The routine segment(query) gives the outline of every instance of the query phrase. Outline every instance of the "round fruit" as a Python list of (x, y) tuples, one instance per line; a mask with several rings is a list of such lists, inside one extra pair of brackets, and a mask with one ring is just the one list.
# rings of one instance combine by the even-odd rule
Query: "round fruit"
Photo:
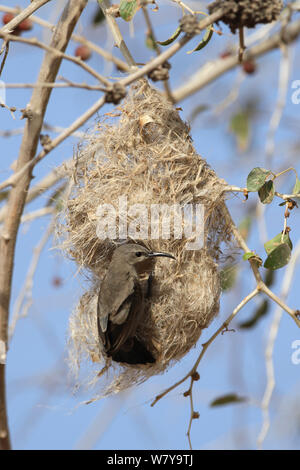
[(32, 21), (28, 18), (27, 18), (21, 22), (18, 26), (17, 29), (20, 31), (28, 31), (32, 29), (33, 25)]
[(256, 63), (252, 60), (248, 60), (243, 63), (243, 69), (245, 73), (250, 74), (254, 74), (256, 71)]
[(14, 14), (10, 13), (5, 13), (2, 18), (2, 20), (3, 24), (7, 24), (8, 23), (14, 18)]
[(229, 57), (232, 56), (232, 52), (230, 50), (226, 50), (224, 51), (220, 54), (220, 58), (224, 59)]
[(56, 277), (53, 277), (52, 282), (52, 286), (58, 288), (62, 286), (63, 282), (62, 278), (58, 276), (54, 276)]
[(81, 58), (81, 60), (85, 61), (89, 59), (91, 56), (91, 50), (88, 46), (82, 45), (83, 46), (78, 46), (75, 51), (75, 56)]

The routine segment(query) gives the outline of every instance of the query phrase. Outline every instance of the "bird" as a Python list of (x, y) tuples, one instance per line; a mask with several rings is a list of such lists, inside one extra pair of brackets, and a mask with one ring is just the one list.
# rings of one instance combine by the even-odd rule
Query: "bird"
[[(106, 273), (101, 283), (98, 297), (97, 310), (97, 322), (99, 338), (107, 356), (120, 363), (135, 364), (145, 364), (154, 363), (155, 359), (152, 354), (136, 336), (137, 329), (143, 317), (145, 297), (140, 277), (141, 273), (153, 270), (156, 257), (166, 257), (176, 259), (172, 254), (161, 252), (154, 252), (139, 244), (130, 243), (116, 247)], [(151, 273), (148, 281), (150, 285)], [(149, 292), (145, 295), (149, 297)]]

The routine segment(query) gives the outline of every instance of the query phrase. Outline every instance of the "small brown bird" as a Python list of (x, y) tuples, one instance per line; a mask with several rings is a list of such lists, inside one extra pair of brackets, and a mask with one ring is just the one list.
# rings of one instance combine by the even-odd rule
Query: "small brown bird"
[(101, 284), (98, 300), (97, 311), (97, 318), (99, 337), (104, 347), (106, 354), (111, 357), (114, 361), (131, 364), (144, 364), (156, 362), (153, 356), (146, 347), (136, 336), (136, 331), (143, 314), (144, 308), (144, 295), (139, 275), (142, 272), (146, 270), (147, 265), (154, 267), (154, 258), (159, 256), (171, 258), (175, 259), (171, 254), (160, 252), (153, 252), (143, 246), (136, 244), (125, 244), (116, 248), (106, 274)]

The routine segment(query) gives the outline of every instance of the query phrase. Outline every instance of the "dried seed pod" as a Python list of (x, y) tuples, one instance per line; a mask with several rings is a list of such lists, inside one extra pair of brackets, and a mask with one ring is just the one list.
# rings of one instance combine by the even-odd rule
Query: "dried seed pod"
[(155, 82), (157, 81), (166, 80), (169, 78), (169, 69), (171, 68), (171, 64), (170, 63), (166, 61), (153, 70), (152, 70), (148, 73), (148, 77)]
[(105, 100), (108, 104), (109, 103), (119, 104), (122, 99), (126, 96), (126, 87), (123, 85), (119, 83), (114, 83), (111, 89), (109, 89), (106, 93)]
[(208, 5), (208, 10), (210, 15), (220, 8), (224, 8), (224, 14), (220, 20), (218, 20), (228, 25), (233, 33), (241, 27), (245, 27), (252, 28), (261, 23), (265, 24), (273, 21), (277, 19), (283, 7), (283, 0), (217, 0)]
[(184, 15), (181, 19), (179, 24), (182, 31), (188, 35), (192, 35), (197, 33), (198, 23), (197, 19), (195, 15)]

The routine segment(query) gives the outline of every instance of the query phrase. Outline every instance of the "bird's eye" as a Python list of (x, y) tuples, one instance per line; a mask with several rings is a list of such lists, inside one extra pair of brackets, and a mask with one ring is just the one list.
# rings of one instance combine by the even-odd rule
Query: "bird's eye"
[(142, 252), (136, 252), (136, 256), (139, 257), (142, 255)]

